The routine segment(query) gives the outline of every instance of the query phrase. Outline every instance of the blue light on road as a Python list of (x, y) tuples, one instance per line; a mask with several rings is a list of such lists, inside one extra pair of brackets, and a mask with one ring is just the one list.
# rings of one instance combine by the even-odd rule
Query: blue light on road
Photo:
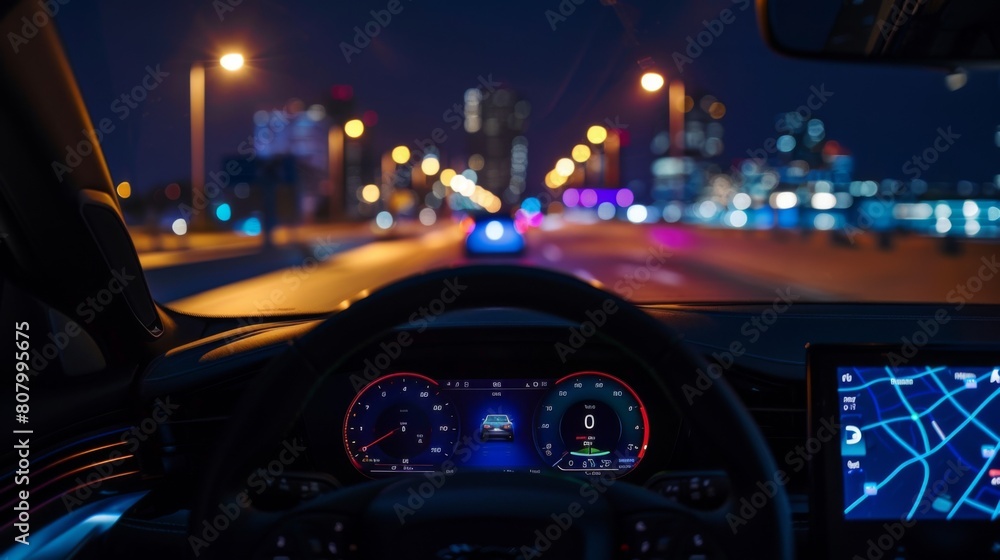
[(224, 203), (219, 205), (216, 209), (216, 217), (221, 221), (225, 222), (230, 220), (232, 215), (231, 207), (226, 203)]
[(243, 224), (241, 229), (244, 234), (251, 236), (256, 236), (261, 234), (262, 228), (261, 223), (259, 219), (255, 217), (251, 217), (246, 220)]

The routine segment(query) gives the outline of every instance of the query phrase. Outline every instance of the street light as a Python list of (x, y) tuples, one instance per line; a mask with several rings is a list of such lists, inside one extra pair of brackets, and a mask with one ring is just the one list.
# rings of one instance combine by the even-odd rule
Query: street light
[(344, 125), (344, 131), (347, 136), (353, 139), (359, 138), (364, 133), (364, 123), (359, 119), (350, 119)]
[(230, 53), (223, 55), (220, 59), (220, 65), (225, 69), (229, 71), (236, 71), (243, 67), (245, 61), (243, 56), (238, 53)]
[(665, 84), (665, 78), (660, 74), (656, 72), (646, 72), (641, 77), (640, 82), (643, 89), (649, 92), (655, 92), (660, 90)]
[(608, 133), (605, 127), (598, 125), (592, 125), (588, 130), (586, 134), (588, 141), (595, 145), (603, 143), (607, 139)]
[[(205, 162), (205, 99), (206, 95), (205, 76), (205, 61), (194, 61), (190, 70), (190, 103), (191, 125), (192, 206), (195, 210), (193, 221), (198, 224), (204, 223), (204, 208), (198, 209), (199, 199), (204, 197)], [(217, 61), (221, 67), (229, 71), (237, 71), (244, 66), (244, 57), (237, 53), (227, 53)]]
[(568, 177), (574, 173), (575, 167), (573, 160), (566, 158), (562, 158), (557, 161), (555, 166), (555, 170), (557, 174), (564, 177)]
[[(669, 82), (668, 89), (668, 126), (670, 142), (670, 155), (674, 157), (683, 157), (684, 145), (685, 84), (679, 78)], [(641, 76), (640, 85), (645, 91), (653, 93), (660, 91), (668, 82), (663, 75), (654, 71), (648, 71)]]
[(392, 160), (397, 164), (401, 165), (405, 164), (410, 160), (411, 154), (410, 150), (405, 145), (401, 145), (394, 148), (391, 153)]

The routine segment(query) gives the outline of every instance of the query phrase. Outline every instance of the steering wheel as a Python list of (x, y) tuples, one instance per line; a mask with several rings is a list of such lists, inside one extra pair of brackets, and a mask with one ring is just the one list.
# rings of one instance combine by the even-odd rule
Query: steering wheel
[[(479, 265), (435, 271), (406, 279), (357, 300), (293, 343), (263, 372), (237, 406), (203, 478), (201, 491), (190, 519), (189, 545), (199, 558), (391, 558), (571, 558), (656, 557), (679, 554), (708, 557), (789, 559), (793, 557), (791, 514), (785, 488), (772, 482), (778, 469), (764, 439), (743, 404), (723, 378), (714, 379), (696, 400), (684, 398), (684, 388), (705, 387), (705, 362), (685, 348), (674, 331), (625, 300), (572, 277), (543, 269), (496, 265)], [(634, 484), (612, 479), (588, 480), (557, 474), (437, 473), (438, 478), (414, 474), (362, 483), (316, 496), (287, 511), (273, 512), (254, 507), (247, 476), (274, 459), (275, 450), (290, 446), (284, 440), (311, 395), (327, 375), (338, 375), (351, 354), (407, 320), (419, 307), (439, 298), (448, 285), (458, 293), (446, 310), (499, 307), (531, 309), (581, 324), (597, 309), (613, 310), (595, 335), (621, 348), (656, 374), (652, 376), (708, 444), (723, 452), (732, 491), (726, 503), (714, 512), (695, 511)], [(523, 546), (511, 546), (510, 535), (523, 536)], [(752, 513), (743, 505), (754, 496)]]

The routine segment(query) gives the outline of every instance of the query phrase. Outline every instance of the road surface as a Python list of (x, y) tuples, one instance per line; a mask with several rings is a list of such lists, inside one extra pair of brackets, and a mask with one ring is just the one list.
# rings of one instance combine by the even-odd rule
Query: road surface
[(179, 299), (157, 298), (174, 308), (188, 313), (213, 315), (292, 314), (331, 311), (344, 300), (420, 271), (473, 262), (502, 262), (549, 268), (575, 275), (638, 302), (735, 302), (772, 301), (781, 293), (798, 295), (800, 301), (917, 301), (944, 302), (959, 296), (972, 303), (1000, 303), (1000, 273), (996, 273), (997, 244), (967, 243), (959, 255), (942, 252), (940, 240), (914, 237), (897, 239), (891, 249), (882, 249), (872, 240), (860, 236), (851, 244), (835, 243), (823, 231), (807, 235), (791, 232), (714, 230), (662, 224), (639, 225), (617, 222), (586, 224), (552, 221), (547, 227), (529, 232), (525, 256), (471, 261), (462, 251), (462, 233), (456, 225), (433, 228), (423, 234), (396, 239), (377, 240), (318, 259), (308, 254), (280, 269)]

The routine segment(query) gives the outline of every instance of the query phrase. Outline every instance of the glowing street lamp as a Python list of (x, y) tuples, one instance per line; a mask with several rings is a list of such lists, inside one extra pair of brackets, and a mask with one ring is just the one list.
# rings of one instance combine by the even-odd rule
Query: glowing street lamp
[(653, 93), (660, 91), (666, 85), (668, 89), (668, 126), (670, 142), (670, 155), (674, 157), (681, 157), (684, 151), (685, 87), (683, 81), (676, 79), (668, 83), (663, 75), (654, 71), (648, 71), (641, 76), (640, 85), (645, 91)]
[(348, 121), (344, 125), (344, 133), (350, 138), (355, 139), (360, 137), (364, 132), (364, 123), (358, 119), (353, 119)]
[(220, 66), (229, 71), (235, 71), (240, 69), (243, 67), (245, 60), (241, 54), (237, 53), (230, 53), (223, 55), (220, 59)]
[(585, 163), (590, 157), (592, 152), (588, 145), (583, 144), (579, 144), (574, 146), (571, 152), (571, 156), (573, 160), (579, 163)]
[[(191, 125), (192, 208), (199, 209), (199, 199), (204, 198), (205, 162), (205, 65), (204, 61), (194, 61), (190, 70), (190, 103)], [(218, 60), (218, 65), (228, 71), (234, 72), (244, 67), (245, 59), (241, 54), (235, 53), (227, 53)], [(197, 223), (201, 223), (205, 220), (204, 211), (194, 213), (193, 220)]]
[(647, 72), (642, 75), (640, 82), (643, 89), (649, 92), (655, 92), (660, 90), (665, 84), (665, 78), (660, 74), (656, 72)]
[(411, 155), (410, 151), (408, 147), (403, 145), (401, 145), (394, 148), (391, 153), (392, 160), (397, 164), (402, 165), (407, 163), (410, 159)]
[(568, 177), (574, 173), (575, 167), (573, 160), (566, 158), (562, 158), (557, 161), (555, 166), (555, 170), (557, 174), (564, 177)]
[(428, 155), (423, 158), (420, 167), (422, 172), (427, 176), (432, 176), (438, 173), (440, 169), (440, 163), (438, 159), (429, 153)]
[(586, 134), (588, 141), (595, 145), (603, 143), (607, 138), (608, 134), (607, 129), (599, 125), (592, 125), (588, 130)]

